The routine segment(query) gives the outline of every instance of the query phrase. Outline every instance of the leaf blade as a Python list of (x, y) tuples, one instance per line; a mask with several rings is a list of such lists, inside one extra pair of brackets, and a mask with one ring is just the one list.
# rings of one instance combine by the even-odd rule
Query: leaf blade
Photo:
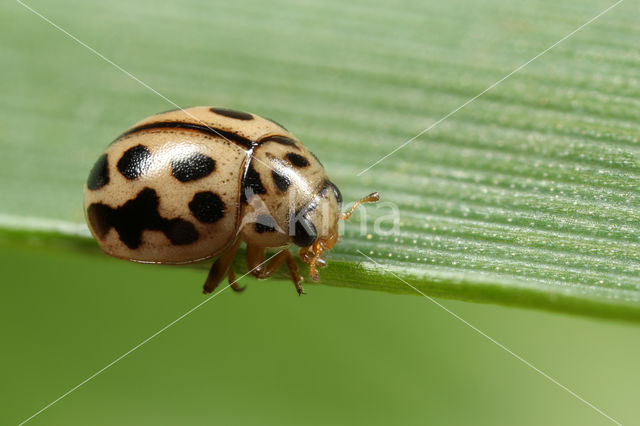
[[(636, 44), (632, 42), (640, 30), (631, 17), (639, 6), (625, 3), (550, 51), (360, 177), (356, 174), (482, 91), (611, 4), (594, 1), (571, 7), (544, 0), (536, 7), (496, 0), (491, 5), (408, 2), (400, 9), (387, 6), (290, 4), (277, 14), (264, 5), (218, 5), (214, 15), (208, 4), (150, 10), (135, 4), (125, 5), (132, 13), (147, 17), (129, 28), (131, 18), (118, 13), (118, 5), (63, 5), (54, 10), (44, 3), (34, 3), (35, 8), (180, 105), (213, 104), (248, 110), (281, 121), (318, 154), (348, 201), (375, 190), (399, 209), (399, 227), (394, 234), (374, 233), (376, 220), (389, 228), (390, 206), (367, 208), (367, 222), (346, 223), (343, 240), (329, 255), (331, 266), (321, 272), (324, 284), (410, 293), (406, 286), (387, 272), (393, 271), (429, 295), (634, 320), (640, 319), (639, 203), (640, 137)], [(142, 116), (168, 108), (164, 101), (20, 7), (2, 6), (10, 17), (7, 30), (14, 43), (3, 46), (0, 57), (9, 64), (4, 82), (0, 134), (5, 148), (0, 163), (0, 232), (6, 240), (35, 238), (53, 246), (63, 243), (85, 250), (95, 248), (82, 224), (81, 186), (95, 158), (112, 137)], [(359, 249), (382, 265), (380, 269), (357, 253)]]

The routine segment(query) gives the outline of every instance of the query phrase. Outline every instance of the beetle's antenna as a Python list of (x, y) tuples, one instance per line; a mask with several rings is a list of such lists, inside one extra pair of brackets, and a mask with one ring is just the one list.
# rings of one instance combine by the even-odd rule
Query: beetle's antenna
[(379, 201), (379, 194), (377, 191), (366, 196), (355, 202), (353, 206), (346, 212), (340, 214), (340, 218), (343, 220), (348, 220), (353, 213), (361, 204), (366, 203), (375, 202)]

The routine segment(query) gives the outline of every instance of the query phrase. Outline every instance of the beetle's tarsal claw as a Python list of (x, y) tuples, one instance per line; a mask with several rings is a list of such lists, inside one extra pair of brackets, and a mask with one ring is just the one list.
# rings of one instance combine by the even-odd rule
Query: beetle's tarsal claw
[(319, 281), (319, 277), (315, 262), (312, 259), (312, 263), (310, 263), (309, 272), (310, 276), (312, 281), (316, 282)]
[(317, 269), (317, 266), (322, 264), (326, 265), (325, 261), (320, 259), (320, 257), (325, 248), (323, 241), (317, 241), (312, 247), (313, 256), (309, 264), (311, 269), (309, 270), (312, 281), (317, 282), (319, 281), (319, 277)]

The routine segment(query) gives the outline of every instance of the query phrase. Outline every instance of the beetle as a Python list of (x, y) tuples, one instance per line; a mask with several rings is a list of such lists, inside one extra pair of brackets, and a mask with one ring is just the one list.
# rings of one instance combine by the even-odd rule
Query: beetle
[[(211, 293), (226, 276), (233, 291), (244, 290), (237, 283), (231, 264), (241, 243), (245, 241), (247, 262), (251, 274), (258, 278), (269, 278), (285, 261), (298, 294), (303, 294), (298, 266), (289, 248), (293, 243), (300, 247), (299, 258), (308, 265), (312, 281), (318, 281), (317, 267), (327, 264), (320, 256), (338, 242), (338, 221), (347, 219), (360, 204), (379, 200), (378, 193), (373, 193), (356, 202), (349, 211), (342, 213), (342, 197), (340, 191), (328, 178), (321, 162), (288, 130), (274, 121), (250, 113), (206, 106), (169, 111), (151, 116), (133, 125), (113, 141), (95, 163), (86, 182), (84, 202), (85, 214), (90, 230), (104, 252), (114, 257), (142, 263), (185, 264), (217, 257), (210, 269), (202, 292)], [(282, 249), (266, 263), (264, 251), (268, 248)]]

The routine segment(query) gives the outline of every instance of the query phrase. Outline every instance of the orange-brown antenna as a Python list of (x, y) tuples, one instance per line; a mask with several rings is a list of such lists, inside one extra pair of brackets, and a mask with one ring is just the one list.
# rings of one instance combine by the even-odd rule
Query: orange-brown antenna
[(340, 218), (343, 220), (348, 220), (353, 213), (360, 205), (364, 203), (375, 202), (379, 201), (379, 192), (374, 192), (362, 198), (354, 203), (354, 204), (347, 212), (341, 213)]

